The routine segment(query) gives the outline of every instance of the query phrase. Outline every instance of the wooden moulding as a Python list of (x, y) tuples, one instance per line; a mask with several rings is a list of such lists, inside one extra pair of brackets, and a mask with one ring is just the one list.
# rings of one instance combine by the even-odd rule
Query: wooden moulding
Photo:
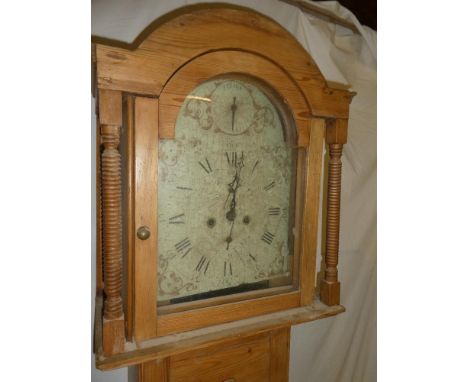
[(140, 342), (136, 348), (134, 344), (127, 343), (124, 353), (106, 357), (103, 353), (96, 353), (96, 366), (102, 370), (107, 370), (139, 364), (165, 358), (186, 352), (190, 350), (196, 351), (220, 344), (227, 346), (231, 342), (257, 334), (265, 333), (276, 329), (289, 328), (293, 325), (304, 323), (336, 315), (345, 311), (344, 307), (339, 305), (333, 306), (327, 306), (316, 300), (312, 306), (301, 307), (250, 318), (190, 331), (163, 336)]
[[(297, 85), (281, 68), (270, 61), (258, 55), (247, 52), (233, 51), (218, 51), (208, 53), (196, 58), (178, 70), (165, 86), (160, 96), (160, 123), (159, 136), (163, 139), (174, 139), (175, 133), (175, 124), (180, 108), (188, 94), (201, 83), (212, 78), (230, 73), (248, 73), (249, 77), (254, 77), (257, 81), (266, 82), (283, 100), (287, 100), (288, 105), (296, 121), (303, 121), (307, 124), (312, 113), (306, 99)], [(300, 130), (301, 134), (307, 134), (304, 130)], [(300, 138), (299, 143), (304, 142)]]
[(300, 296), (300, 292), (291, 292), (285, 294), (270, 296), (249, 300), (219, 305), (177, 313), (158, 316), (157, 327), (158, 335), (165, 335), (195, 329), (226, 322), (243, 319), (252, 316), (265, 314), (281, 310), (284, 310), (299, 306)]
[(321, 301), (328, 305), (338, 305), (340, 302), (340, 284), (338, 280), (338, 272), (337, 267), (338, 263), (340, 220), (341, 177), (341, 171), (342, 167), (341, 158), (343, 146), (347, 139), (347, 120), (337, 119), (328, 122), (327, 127), (326, 141), (329, 146), (329, 151), (330, 157), (328, 169), (327, 208), (326, 235), (325, 276), (321, 281), (320, 291)]
[(119, 149), (120, 139), (120, 132), (122, 121), (122, 94), (118, 91), (102, 90), (99, 94), (99, 115), (101, 142), (103, 149), (101, 156), (101, 198), (102, 220), (102, 233), (103, 237), (102, 248), (104, 256), (104, 289), (105, 295), (103, 325), (103, 353), (110, 355), (122, 352), (124, 347), (124, 323), (123, 304), (121, 295), (122, 279), (122, 205), (121, 196), (122, 187), (121, 160)]
[(144, 226), (150, 231), (150, 237), (145, 240), (135, 239), (135, 274), (139, 277), (135, 285), (135, 297), (134, 301), (135, 311), (135, 324), (134, 333), (136, 341), (157, 336), (157, 311), (156, 307), (157, 295), (157, 210), (158, 138), (158, 99), (135, 97), (135, 124), (134, 128), (135, 154), (136, 161), (135, 168), (135, 230)]
[(120, 90), (143, 95), (158, 96), (169, 79), (184, 65), (195, 58), (207, 53), (222, 50), (241, 51), (253, 53), (266, 58), (285, 70), (305, 96), (314, 116), (337, 118), (347, 118), (352, 94), (347, 90), (330, 88), (315, 63), (297, 40), (278, 24), (265, 16), (248, 9), (229, 5), (216, 6), (204, 4), (203, 6), (190, 6), (181, 8), (165, 16), (163, 22), (157, 20), (130, 44), (93, 37), (96, 47), (98, 87)]
[(315, 293), (315, 273), (316, 263), (317, 241), (318, 216), (320, 192), (320, 187), (325, 128), (325, 120), (321, 119), (314, 119), (309, 122), (310, 128), (310, 133), (307, 156), (306, 190), (304, 210), (302, 250), (301, 259), (301, 305), (309, 305), (313, 302)]
[(348, 119), (332, 119), (327, 121), (326, 136), (326, 140), (327, 144), (342, 144), (342, 145), (347, 143), (347, 139)]
[(125, 313), (126, 321), (126, 338), (130, 340), (133, 338), (134, 320), (134, 287), (135, 283), (134, 262), (135, 234), (136, 230), (135, 227), (134, 200), (135, 159), (134, 150), (135, 146), (134, 141), (134, 122), (135, 96), (127, 95), (127, 111), (126, 115), (127, 119), (127, 157), (128, 163), (127, 167), (128, 171), (127, 178), (127, 213), (126, 215), (128, 220), (127, 229), (127, 278), (126, 276), (127, 283), (126, 287), (127, 293), (126, 309)]

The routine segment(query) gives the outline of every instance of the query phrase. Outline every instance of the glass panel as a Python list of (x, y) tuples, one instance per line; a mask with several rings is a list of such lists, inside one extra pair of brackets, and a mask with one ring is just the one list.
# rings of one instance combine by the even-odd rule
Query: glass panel
[(159, 145), (158, 225), (158, 306), (292, 284), (294, 243), (293, 235), (296, 176), (296, 151), (292, 143), (295, 129), (284, 125), (288, 115), (283, 103), (278, 102), (264, 87), (243, 78), (227, 77), (207, 81), (196, 88), (185, 100), (178, 115), (174, 140), (161, 140)]

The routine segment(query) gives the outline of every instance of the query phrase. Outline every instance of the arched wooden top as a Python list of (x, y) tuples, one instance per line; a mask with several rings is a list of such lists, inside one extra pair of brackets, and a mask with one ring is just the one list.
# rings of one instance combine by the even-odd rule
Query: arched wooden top
[(118, 90), (158, 97), (167, 82), (179, 68), (200, 55), (219, 50), (233, 50), (246, 51), (260, 56), (272, 62), (284, 70), (297, 85), (305, 96), (310, 106), (313, 116), (348, 118), (349, 106), (353, 94), (345, 90), (330, 88), (313, 59), (288, 31), (269, 18), (250, 9), (223, 4), (201, 4), (178, 9), (157, 20), (145, 29), (132, 44), (124, 44), (109, 40), (94, 38), (96, 45), (97, 75), (97, 87)]

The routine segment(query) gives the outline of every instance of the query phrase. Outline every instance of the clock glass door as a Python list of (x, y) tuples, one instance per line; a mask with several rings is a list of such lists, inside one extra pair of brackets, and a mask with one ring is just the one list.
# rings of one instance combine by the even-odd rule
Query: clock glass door
[(159, 140), (158, 192), (158, 306), (176, 304), (219, 296), (238, 294), (255, 290), (268, 292), (286, 286), (294, 287), (297, 260), (294, 247), (294, 236), (300, 231), (295, 215), (298, 159), (294, 126), (285, 102), (265, 86), (246, 77), (232, 75), (213, 79), (201, 84), (186, 97), (177, 117), (174, 139)]

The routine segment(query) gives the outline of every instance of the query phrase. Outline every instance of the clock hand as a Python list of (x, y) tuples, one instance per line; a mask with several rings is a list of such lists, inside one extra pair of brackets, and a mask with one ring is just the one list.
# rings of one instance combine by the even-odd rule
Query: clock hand
[(235, 220), (232, 220), (229, 236), (226, 239), (227, 245), (226, 250), (229, 250), (229, 246), (232, 241), (232, 234)]
[(243, 152), (240, 161), (236, 165), (236, 172), (235, 176), (233, 180), (229, 185), (229, 191), (233, 194), (231, 202), (230, 209), (226, 215), (226, 218), (231, 222), (231, 226), (230, 230), (229, 235), (226, 239), (227, 245), (226, 250), (229, 250), (229, 244), (233, 241), (232, 234), (236, 216), (235, 210), (237, 205), (236, 199), (237, 191), (241, 184), (240, 179), (240, 174), (241, 170), (244, 166), (243, 159), (244, 159)]
[(233, 104), (231, 105), (232, 119), (232, 131), (234, 131), (235, 111), (236, 113), (237, 108), (236, 101), (236, 97), (233, 97)]
[[(236, 197), (237, 189), (239, 188), (240, 184), (239, 170), (236, 169), (236, 174), (232, 182), (228, 184), (229, 190), (228, 199), (230, 194), (232, 194), (232, 197), (230, 206), (230, 210), (226, 213), (226, 217), (229, 221), (233, 221), (235, 218)], [(227, 199), (226, 202), (227, 204)]]
[(233, 196), (231, 201), (230, 210), (227, 212), (226, 217), (231, 223), (230, 231), (228, 236), (226, 239), (227, 245), (226, 250), (229, 250), (229, 246), (232, 241), (232, 234), (236, 215), (235, 211), (236, 203), (236, 193), (237, 187), (233, 192)]
[(241, 184), (240, 174), (242, 169), (244, 166), (244, 155), (243, 151), (240, 160), (235, 164), (236, 172), (234, 178), (231, 183), (228, 184), (229, 193), (225, 203), (225, 207), (230, 194), (232, 194), (232, 200), (231, 198), (230, 208), (226, 215), (227, 220), (232, 222), (230, 231), (229, 235), (226, 240), (227, 242), (227, 251), (229, 248), (229, 244), (232, 240), (232, 232), (234, 223), (236, 216), (236, 209), (237, 203), (236, 201), (237, 191)]

